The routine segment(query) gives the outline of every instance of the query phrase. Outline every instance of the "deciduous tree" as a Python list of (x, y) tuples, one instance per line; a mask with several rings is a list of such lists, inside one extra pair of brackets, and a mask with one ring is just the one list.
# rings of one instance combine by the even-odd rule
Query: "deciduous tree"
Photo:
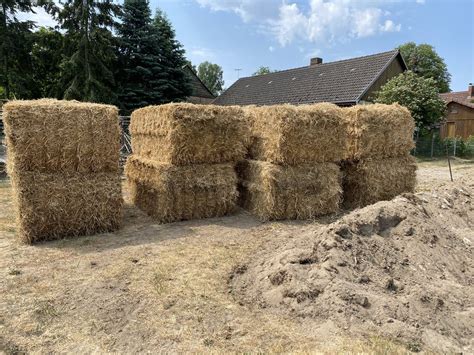
[(260, 66), (257, 71), (252, 74), (252, 76), (253, 76), (268, 74), (276, 71), (269, 68), (271, 67), (265, 66)]
[(219, 95), (223, 90), (224, 81), (223, 78), (223, 70), (219, 65), (215, 64), (205, 61), (198, 66), (198, 76), (201, 80), (214, 95)]
[(442, 93), (450, 91), (449, 85), (451, 76), (443, 59), (440, 57), (432, 46), (428, 44), (417, 44), (413, 42), (408, 42), (399, 47), (401, 53), (407, 65), (409, 70), (424, 78), (430, 78), (435, 81), (435, 85), (439, 93)]
[(396, 102), (408, 108), (412, 115), (418, 127), (426, 127), (431, 125), (440, 121), (444, 115), (446, 108), (444, 101), (439, 96), (435, 80), (431, 78), (422, 78), (410, 70), (393, 78), (384, 85), (377, 94), (375, 102), (379, 103), (390, 104)]

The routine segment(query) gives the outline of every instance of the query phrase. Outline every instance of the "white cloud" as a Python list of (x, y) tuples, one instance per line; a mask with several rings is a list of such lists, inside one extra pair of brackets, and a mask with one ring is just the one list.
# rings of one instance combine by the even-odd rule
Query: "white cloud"
[(219, 11), (232, 12), (240, 16), (244, 22), (248, 22), (252, 20), (258, 21), (260, 19), (275, 16), (278, 10), (276, 6), (279, 3), (275, 0), (196, 0), (199, 5), (210, 8), (213, 11)]
[(270, 52), (274, 52), (275, 48), (273, 46), (269, 46), (269, 48), (268, 48)]
[(35, 12), (35, 13), (30, 12), (26, 13), (20, 12), (17, 16), (20, 20), (24, 21), (28, 20), (29, 21), (33, 21), (35, 22), (37, 27), (45, 26), (46, 27), (54, 27), (58, 24), (43, 8), (39, 7), (35, 7), (33, 8)]
[(290, 4), (282, 4), (279, 9), (279, 16), (277, 20), (268, 20), (271, 30), (275, 35), (280, 44), (284, 46), (290, 43), (296, 39), (307, 40), (314, 43), (318, 42), (345, 41), (351, 38), (361, 38), (375, 35), (381, 32), (390, 32), (399, 31), (401, 28), (400, 24), (396, 24), (391, 20), (384, 20), (383, 17), (388, 15), (382, 9), (375, 7), (362, 7), (363, 3), (352, 0), (334, 0), (330, 1), (320, 0), (311, 0), (309, 10), (304, 12), (300, 9), (296, 3)]
[(381, 31), (384, 32), (399, 32), (401, 29), (401, 24), (395, 25), (395, 23), (391, 20), (386, 20), (382, 26), (381, 27)]
[[(399, 0), (256, 0), (196, 0), (201, 6), (209, 8), (213, 11), (222, 11), (234, 13), (241, 17), (244, 22), (256, 22), (268, 33), (272, 34), (282, 47), (295, 41), (315, 43), (329, 43), (335, 41), (345, 42), (353, 38), (359, 38), (371, 36), (387, 32), (397, 32), (401, 30), (401, 25), (395, 22), (390, 11), (385, 8), (387, 4), (400, 1)], [(410, 0), (420, 2), (425, 0)]]
[(425, 0), (416, 0), (416, 3), (421, 4), (425, 4)]

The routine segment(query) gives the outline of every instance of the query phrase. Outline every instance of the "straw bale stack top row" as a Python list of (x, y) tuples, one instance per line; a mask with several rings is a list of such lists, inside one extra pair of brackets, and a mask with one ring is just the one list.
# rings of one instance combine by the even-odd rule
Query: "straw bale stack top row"
[(84, 173), (95, 172), (117, 172), (119, 168), (118, 160), (120, 145), (120, 128), (118, 118), (118, 110), (115, 106), (71, 101), (62, 101), (51, 99), (24, 101), (12, 101), (5, 104), (3, 116), (5, 126), (9, 156), (8, 160), (11, 172), (13, 164), (16, 171), (32, 171), (48, 173), (60, 172), (65, 173), (80, 172)]
[(376, 104), (366, 105), (360, 105), (348, 108), (343, 108), (327, 103), (296, 106), (290, 105), (281, 105), (262, 107), (254, 107), (250, 106), (245, 109), (248, 115), (252, 133), (252, 144), (250, 148), (250, 157), (257, 160), (267, 161), (275, 164), (294, 165), (323, 162), (335, 162), (347, 159), (377, 159), (393, 157), (408, 153), (413, 146), (413, 138), (414, 122), (409, 111), (405, 108), (397, 104), (389, 105)]
[(249, 139), (249, 131), (247, 122), (243, 111), (240, 107), (232, 106), (227, 107), (210, 105), (196, 105), (188, 103), (175, 103), (156, 106), (150, 106), (136, 110), (132, 113), (130, 129), (133, 138), (132, 143), (133, 152), (137, 156), (158, 162), (176, 165), (203, 164), (214, 164), (240, 161), (245, 156)]

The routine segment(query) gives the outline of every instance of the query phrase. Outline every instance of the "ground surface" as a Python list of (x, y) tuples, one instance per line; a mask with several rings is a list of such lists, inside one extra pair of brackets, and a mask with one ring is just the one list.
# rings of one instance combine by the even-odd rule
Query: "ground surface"
[[(315, 317), (296, 312), (249, 303), (252, 293), (243, 291), (236, 275), (247, 275), (242, 265), (252, 266), (252, 262), (279, 246), (289, 244), (305, 235), (318, 235), (332, 222), (351, 224), (350, 216), (334, 216), (308, 222), (261, 223), (244, 212), (229, 217), (162, 225), (158, 225), (130, 204), (126, 205), (124, 226), (119, 232), (26, 246), (16, 243), (9, 182), (0, 182), (0, 344), (0, 352), (116, 352), (161, 351), (165, 352), (208, 351), (307, 351), (318, 349), (323, 352), (346, 351), (385, 351), (402, 353), (411, 350), (429, 350), (428, 345), (370, 327), (358, 333), (352, 324), (342, 327), (339, 320), (330, 318), (324, 322)], [(452, 188), (445, 162), (424, 162), (420, 164), (418, 190), (427, 193), (435, 189)], [(464, 347), (466, 353), (474, 351), (466, 338), (470, 334), (462, 325), (449, 323), (444, 324), (449, 336), (463, 338), (451, 346)], [(474, 164), (456, 161), (453, 167), (454, 181), (466, 184), (474, 180)], [(456, 313), (462, 308), (446, 296), (447, 307)], [(472, 275), (466, 275), (464, 288), (472, 287)], [(471, 230), (464, 227), (465, 237), (469, 239)], [(449, 274), (446, 282), (459, 282)], [(467, 308), (472, 299), (461, 300)], [(433, 350), (441, 349), (427, 339)], [(455, 248), (459, 243), (452, 241), (447, 246)], [(354, 316), (354, 324), (359, 326), (358, 319)], [(456, 295), (464, 293), (457, 288)]]

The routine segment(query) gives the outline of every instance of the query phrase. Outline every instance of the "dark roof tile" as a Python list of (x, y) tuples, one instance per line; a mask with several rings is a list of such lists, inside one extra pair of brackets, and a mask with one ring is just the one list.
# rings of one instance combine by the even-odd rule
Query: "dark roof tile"
[(215, 99), (213, 103), (220, 105), (248, 105), (252, 104), (261, 105), (268, 105), (285, 103), (298, 104), (321, 102), (348, 103), (355, 103), (363, 94), (370, 85), (375, 81), (386, 66), (399, 54), (398, 49), (387, 52), (356, 58), (308, 66), (271, 73), (257, 76), (242, 78), (238, 80), (220, 96)]

